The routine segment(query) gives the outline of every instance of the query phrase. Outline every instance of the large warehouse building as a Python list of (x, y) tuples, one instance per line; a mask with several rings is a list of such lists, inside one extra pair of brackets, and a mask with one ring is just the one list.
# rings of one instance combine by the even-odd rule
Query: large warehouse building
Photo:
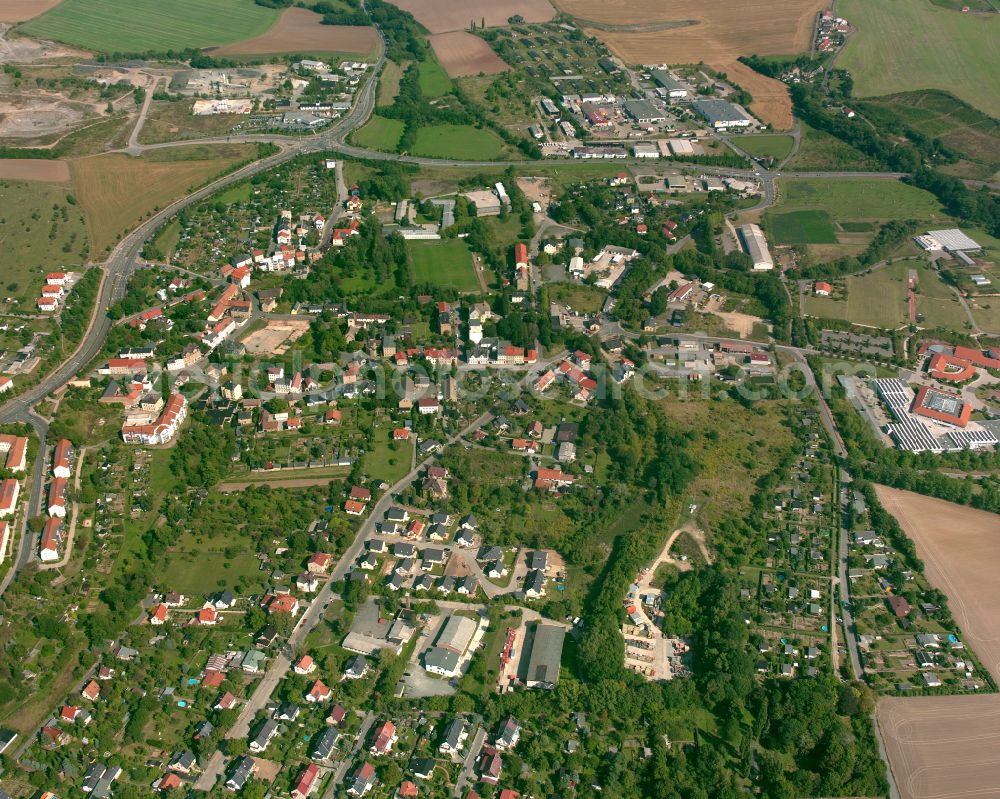
[(754, 271), (769, 271), (773, 269), (774, 263), (769, 251), (765, 237), (759, 226), (755, 224), (746, 224), (737, 229), (745, 250), (751, 256)]
[(754, 122), (744, 111), (737, 106), (724, 100), (716, 99), (696, 100), (693, 104), (696, 111), (700, 114), (717, 130), (724, 130), (732, 128), (747, 128)]

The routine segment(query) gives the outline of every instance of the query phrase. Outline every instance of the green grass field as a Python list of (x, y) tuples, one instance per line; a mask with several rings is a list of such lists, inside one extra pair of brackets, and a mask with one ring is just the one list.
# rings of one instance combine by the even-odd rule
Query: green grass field
[(843, 170), (876, 171), (881, 169), (880, 165), (869, 158), (859, 150), (827, 133), (811, 128), (804, 122), (800, 122), (802, 136), (799, 150), (784, 167), (788, 169), (807, 171), (839, 171)]
[(135, 53), (209, 47), (236, 42), (263, 34), (277, 20), (280, 11), (255, 4), (250, 0), (172, 0), (168, 3), (161, 0), (65, 0), (56, 7), (21, 26), (19, 30), (29, 35), (52, 39), (85, 49), (108, 53)]
[(850, 70), (853, 77), (855, 94), (860, 97), (875, 96), (920, 89), (940, 89), (953, 94), (994, 117), (1000, 118), (1000, 69), (995, 68), (1000, 61), (1000, 18), (995, 14), (965, 14), (936, 6), (928, 0), (845, 0), (837, 11), (859, 29), (851, 38), (837, 66)]
[(63, 266), (73, 267), (82, 263), (88, 253), (88, 239), (83, 210), (68, 186), (38, 182), (0, 181), (0, 242), (6, 255), (2, 272), (4, 293), (30, 305), (20, 308), (30, 313), (35, 313), (34, 301), (43, 281), (42, 271)]
[(751, 155), (760, 158), (772, 157), (779, 161), (785, 159), (791, 152), (795, 140), (790, 136), (780, 135), (755, 135), (753, 136), (740, 136), (734, 140), (734, 144)]
[(438, 97), (448, 93), (452, 90), (453, 86), (452, 82), (443, 68), (436, 60), (430, 60), (419, 63), (419, 83), (421, 91), (425, 97)]
[(917, 274), (917, 315), (923, 317), (919, 324), (925, 327), (942, 327), (958, 330), (964, 329), (967, 318), (950, 288), (942, 282), (934, 271), (917, 259), (898, 262), (867, 274), (849, 277), (844, 280), (845, 299), (824, 298), (811, 295), (806, 298), (803, 312), (812, 316), (846, 320), (856, 324), (885, 328), (895, 328), (909, 323), (907, 285), (911, 269)]
[(414, 282), (418, 284), (430, 283), (437, 286), (454, 288), (460, 291), (475, 292), (480, 288), (472, 262), (471, 252), (463, 239), (445, 239), (440, 241), (412, 241), (407, 243), (407, 249), (411, 257)]
[(404, 130), (404, 123), (399, 120), (384, 118), (374, 114), (365, 125), (352, 134), (352, 142), (359, 146), (389, 152), (395, 151)]
[(837, 242), (837, 237), (828, 212), (823, 210), (803, 210), (771, 215), (768, 220), (768, 230), (773, 240), (779, 244), (832, 244)]
[(607, 297), (607, 292), (597, 287), (573, 282), (564, 282), (562, 283), (552, 283), (548, 287), (550, 301), (570, 306), (575, 310), (582, 313), (595, 313), (601, 309)]
[(419, 129), (413, 149), (413, 154), (428, 157), (451, 158), (473, 160), (491, 160), (500, 155), (503, 148), (503, 141), (491, 131), (464, 125), (439, 125)]
[(777, 210), (783, 212), (798, 210), (822, 210), (828, 213), (833, 222), (852, 221), (870, 221), (913, 218), (931, 221), (943, 219), (945, 215), (933, 195), (895, 180), (869, 178), (819, 179), (793, 178), (778, 181), (780, 199)]

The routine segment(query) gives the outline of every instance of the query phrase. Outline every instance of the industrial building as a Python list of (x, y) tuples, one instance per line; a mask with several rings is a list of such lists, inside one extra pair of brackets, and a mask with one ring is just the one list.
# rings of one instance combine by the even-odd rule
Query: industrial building
[(978, 251), (982, 249), (981, 245), (957, 228), (955, 229), (932, 230), (921, 236), (915, 237), (914, 241), (926, 251), (939, 251), (943, 250), (952, 254)]
[(745, 128), (753, 125), (753, 120), (737, 106), (724, 100), (716, 99), (696, 100), (693, 104), (696, 111), (700, 114), (717, 130), (724, 130), (732, 128)]
[(673, 100), (682, 100), (688, 97), (688, 89), (675, 78), (666, 70), (655, 69), (650, 72), (651, 76), (661, 89), (663, 94)]
[(624, 107), (625, 113), (636, 122), (640, 124), (651, 124), (666, 121), (667, 117), (665, 112), (659, 109), (650, 102), (646, 100), (633, 100), (625, 100)]
[(562, 650), (566, 631), (561, 625), (536, 623), (531, 631), (525, 680), (526, 687), (551, 689), (555, 687), (558, 681)]
[(494, 216), (499, 215), (501, 210), (501, 200), (493, 191), (485, 190), (467, 191), (463, 196), (467, 198), (476, 208), (476, 213), (477, 217)]
[(755, 224), (746, 224), (739, 227), (738, 230), (743, 246), (752, 259), (754, 271), (769, 271), (773, 269), (774, 263), (769, 251), (765, 237), (759, 226)]

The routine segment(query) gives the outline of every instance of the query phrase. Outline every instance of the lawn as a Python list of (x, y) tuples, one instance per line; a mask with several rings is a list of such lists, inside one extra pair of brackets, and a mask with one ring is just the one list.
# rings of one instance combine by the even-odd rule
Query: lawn
[(430, 59), (419, 64), (419, 85), (423, 96), (431, 98), (438, 97), (449, 93), (453, 87), (452, 82), (443, 68), (436, 60)]
[(99, 255), (109, 249), (120, 237), (156, 208), (161, 208), (235, 164), (244, 161), (256, 151), (254, 145), (228, 145), (215, 148), (215, 156), (207, 159), (201, 151), (186, 153), (179, 147), (172, 156), (202, 156), (192, 160), (163, 160), (131, 157), (116, 153), (77, 159), (70, 163), (74, 189), (85, 215), (93, 252)]
[(780, 162), (791, 153), (795, 141), (791, 136), (779, 135), (756, 135), (754, 136), (741, 136), (734, 139), (733, 143), (741, 149), (753, 156), (760, 158), (772, 157)]
[(404, 123), (399, 120), (384, 118), (374, 114), (365, 125), (352, 134), (352, 140), (355, 145), (381, 151), (392, 152), (396, 150), (404, 129)]
[(197, 49), (237, 42), (263, 34), (278, 18), (279, 10), (260, 6), (250, 0), (172, 0), (168, 3), (158, 0), (65, 0), (58, 6), (21, 26), (19, 30), (28, 35), (51, 39), (85, 49), (107, 53), (142, 53), (148, 51), (163, 52), (169, 50)]
[(463, 239), (446, 239), (439, 241), (407, 241), (407, 249), (411, 258), (414, 284), (426, 283), (441, 287), (449, 287), (465, 292), (475, 292), (480, 288), (472, 262), (471, 252)]
[(232, 587), (242, 576), (252, 583), (258, 583), (253, 590), (264, 587), (259, 561), (255, 555), (255, 545), (251, 539), (235, 535), (225, 541), (225, 547), (220, 547), (218, 542), (208, 539), (201, 542), (186, 533), (170, 551), (163, 575), (163, 585), (190, 596), (199, 595), (224, 587)]
[(465, 125), (439, 125), (420, 128), (417, 133), (412, 154), (426, 157), (449, 158), (468, 160), (491, 160), (499, 156), (503, 148), (503, 142), (497, 135), (490, 131)]
[(768, 231), (775, 242), (779, 244), (833, 244), (837, 242), (836, 234), (828, 212), (824, 210), (804, 210), (775, 214), (768, 217)]
[(594, 286), (568, 282), (549, 284), (548, 289), (550, 301), (570, 306), (575, 310), (582, 313), (595, 313), (601, 309), (607, 297), (607, 292)]
[(88, 250), (87, 232), (82, 211), (69, 187), (39, 182), (0, 181), (0, 244), (5, 255), (2, 276), (5, 296), (11, 296), (31, 304), (27, 311), (34, 314), (34, 299), (42, 283), (42, 272), (57, 267), (79, 265), (86, 259)]
[(391, 434), (391, 428), (382, 428), (375, 431), (376, 441), (366, 454), (364, 460), (364, 473), (367, 480), (381, 479), (391, 484), (395, 483), (408, 473), (410, 469), (412, 453), (414, 445), (412, 441), (402, 441), (398, 442), (390, 440)]
[(910, 0), (903, 2), (888, 0), (845, 0), (837, 11), (859, 29), (851, 38), (837, 65), (851, 71), (856, 96), (875, 96), (920, 89), (939, 89), (947, 91), (996, 118), (1000, 117), (1000, 71), (994, 67), (1000, 62), (1000, 19), (995, 15), (957, 13), (932, 4), (929, 0)]

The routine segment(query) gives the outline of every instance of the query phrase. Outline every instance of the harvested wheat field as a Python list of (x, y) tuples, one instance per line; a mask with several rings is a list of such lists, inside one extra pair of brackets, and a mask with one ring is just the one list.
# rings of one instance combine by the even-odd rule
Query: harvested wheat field
[(68, 162), (59, 160), (25, 159), (0, 159), (0, 179), (48, 182), (68, 182), (70, 177)]
[(286, 9), (275, 24), (263, 34), (253, 38), (209, 50), (212, 55), (226, 56), (245, 55), (262, 55), (286, 53), (307, 53), (312, 54), (332, 52), (365, 54), (375, 52), (379, 46), (379, 39), (374, 27), (322, 25), (322, 15), (303, 8), (294, 7)]
[(985, 799), (1000, 796), (1000, 694), (978, 696), (938, 696), (903, 698), (890, 697), (879, 700), (877, 716), (901, 799)]
[[(949, 799), (953, 797), (1000, 797), (1000, 696), (996, 695), (895, 698), (882, 699), (878, 706), (878, 722), (884, 734), (892, 769), (903, 799)], [(994, 677), (1000, 676), (1000, 592), (996, 587), (996, 576), (1000, 567), (1000, 516), (910, 492), (879, 486), (875, 487), (882, 506), (895, 516), (906, 533), (915, 543), (929, 582), (947, 594), (951, 611), (966, 641)]]
[[(228, 145), (215, 148), (215, 157), (189, 160), (152, 160), (151, 156), (135, 158), (115, 153), (80, 158), (70, 161), (70, 171), (74, 188), (83, 211), (91, 241), (91, 252), (99, 255), (114, 244), (123, 233), (135, 227), (144, 217), (155, 209), (164, 207), (237, 163), (245, 161), (255, 153), (254, 145)], [(185, 155), (185, 148), (173, 148), (168, 155), (180, 159)]]
[(739, 55), (782, 55), (805, 51), (809, 48), (816, 13), (828, 4), (822, 0), (752, 0), (736, 3), (731, 0), (680, 0), (667, 4), (653, 0), (556, 0), (560, 9), (576, 17), (589, 33), (600, 38), (627, 63), (704, 63), (726, 74), (754, 96), (753, 111), (763, 120), (780, 129), (787, 129), (792, 125), (791, 105), (785, 85), (754, 72), (737, 61)]
[(430, 36), (430, 42), (438, 60), (451, 78), (481, 74), (494, 74), (505, 71), (508, 66), (490, 47), (483, 39), (463, 30)]
[(45, 12), (59, 4), (62, 0), (0, 0), (0, 23), (14, 23), (26, 21)]
[(925, 574), (930, 583), (947, 594), (953, 617), (962, 630), (967, 643), (971, 645), (983, 664), (996, 678), (1000, 678), (1000, 592), (997, 588), (997, 576), (1000, 572), (1000, 516), (919, 494), (878, 486), (877, 493), (884, 508), (895, 516), (906, 533), (914, 542), (925, 565)]
[(478, 27), (484, 21), (488, 27), (506, 26), (510, 17), (519, 15), (527, 22), (545, 22), (554, 18), (556, 11), (547, 0), (469, 0), (465, 2), (443, 2), (439, 0), (392, 0), (393, 4), (412, 14), (431, 34), (467, 30), (473, 21)]

